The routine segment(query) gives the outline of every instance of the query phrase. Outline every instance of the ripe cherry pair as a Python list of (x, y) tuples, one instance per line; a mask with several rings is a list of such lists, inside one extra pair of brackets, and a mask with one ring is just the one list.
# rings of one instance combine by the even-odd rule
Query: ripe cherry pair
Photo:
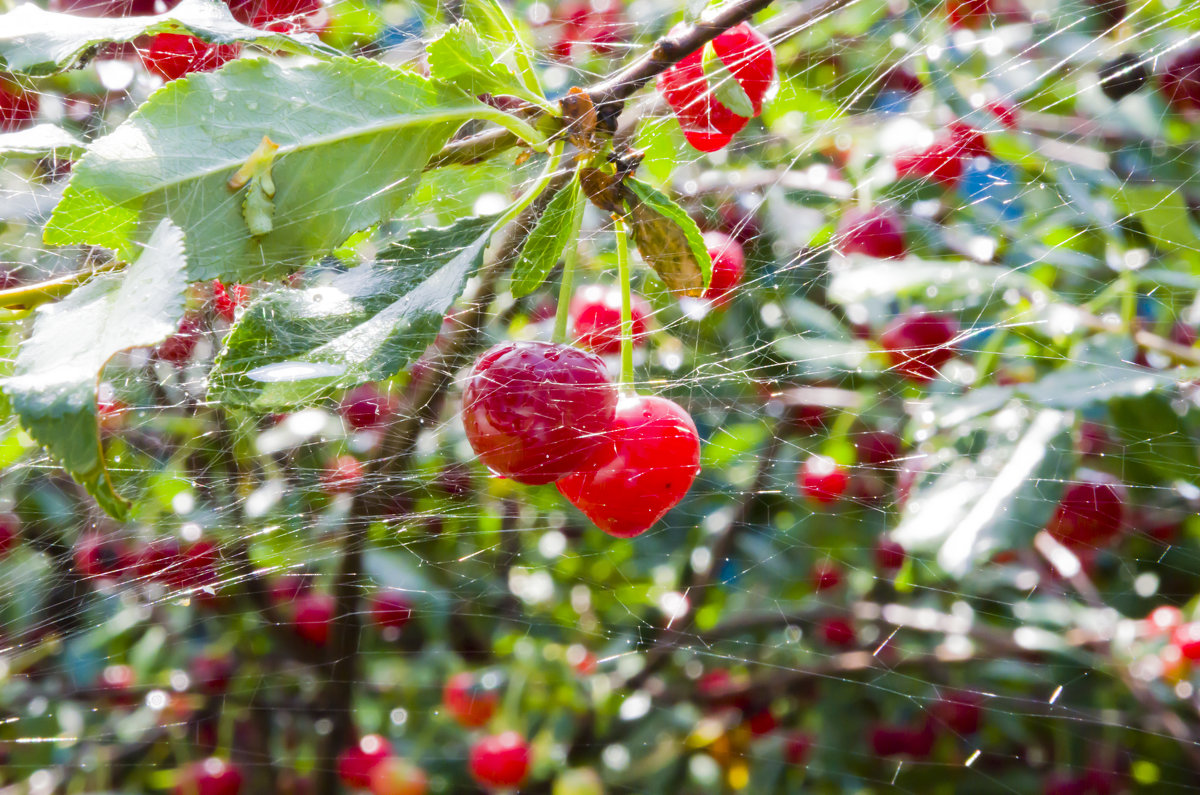
[(567, 345), (541, 342), (507, 342), (491, 348), (477, 360), (468, 378), (463, 400), (463, 418), (467, 437), (477, 455), (496, 474), (530, 485), (555, 483), (562, 494), (605, 532), (623, 539), (643, 533), (681, 500), (699, 472), (699, 437), (690, 415), (673, 401), (657, 396), (622, 395), (609, 377), (606, 366), (598, 356)]

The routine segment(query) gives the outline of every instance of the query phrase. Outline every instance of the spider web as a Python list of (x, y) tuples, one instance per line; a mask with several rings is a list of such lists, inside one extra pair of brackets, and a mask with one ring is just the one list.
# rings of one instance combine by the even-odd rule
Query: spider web
[[(603, 535), (549, 487), (523, 487), (486, 472), (467, 445), (457, 411), (468, 360), (450, 362), (447, 387), (422, 422), (411, 457), (397, 454), (385, 427), (349, 428), (336, 402), (319, 402), (282, 415), (224, 409), (207, 398), (205, 379), (230, 322), (215, 313), (210, 285), (196, 285), (189, 304), (205, 325), (196, 348), (179, 367), (144, 349), (121, 355), (106, 368), (101, 399), (114, 407), (104, 434), (109, 464), (123, 492), (139, 496), (130, 522), (111, 521), (8, 418), (0, 441), (0, 500), (21, 519), (20, 541), (0, 564), (0, 781), (12, 792), (167, 792), (183, 765), (213, 755), (228, 759), (264, 791), (309, 792), (321, 740), (348, 711), (358, 735), (378, 734), (428, 772), (431, 792), (474, 792), (464, 764), (478, 731), (457, 727), (442, 705), (443, 682), (466, 669), (500, 691), (500, 709), (486, 730), (517, 729), (534, 745), (529, 791), (543, 791), (567, 767), (592, 766), (609, 792), (1171, 792), (1196, 790), (1200, 702), (1185, 665), (1143, 617), (1166, 604), (1192, 616), (1197, 585), (1195, 354), (1194, 117), (1166, 105), (1155, 82), (1115, 103), (1100, 88), (1098, 68), (1124, 52), (1155, 73), (1197, 41), (1196, 13), (1189, 3), (1131, 2), (1121, 23), (1114, 1), (1011, 2), (976, 29), (949, 28), (941, 4), (852, 2), (798, 22), (789, 2), (763, 16), (782, 76), (763, 113), (724, 150), (704, 156), (688, 146), (653, 86), (635, 95), (617, 138), (646, 152), (640, 175), (668, 189), (704, 228), (721, 228), (744, 242), (747, 274), (725, 306), (667, 297), (639, 264), (634, 287), (651, 301), (650, 331), (636, 354), (638, 392), (668, 396), (690, 410), (704, 440), (702, 471), (683, 503), (641, 537), (625, 542)], [(638, 0), (624, 8), (580, 7), (587, 24), (563, 25), (572, 8), (520, 3), (513, 12), (532, 32), (551, 99), (604, 78), (679, 20), (674, 3)], [(543, 167), (508, 153), (479, 165), (432, 170), (400, 215), (347, 255), (310, 264), (290, 284), (318, 285), (412, 229), (504, 209)], [(88, 253), (42, 247), (40, 231), (70, 171), (63, 159), (7, 158), (0, 176), (0, 255), (16, 281), (33, 282), (78, 269)], [(116, 53), (61, 78), (39, 80), (40, 116), (89, 141), (115, 128), (158, 84), (135, 60)], [(363, 630), (348, 704), (320, 701), (330, 670), (295, 625), (295, 606), (338, 580), (346, 534), (369, 523), (361, 565), (343, 574), (361, 594)], [(1125, 512), (1118, 537), (1067, 548), (1043, 531), (1062, 493), (1102, 476), (1120, 480)], [(954, 352), (928, 384), (914, 384), (876, 344), (887, 325), (919, 308), (955, 318)], [(966, 158), (956, 187), (896, 178), (895, 159), (933, 146), (956, 119), (984, 132), (991, 156)], [(431, 7), (388, 2), (369, 54), (396, 65), (414, 65), (445, 19)], [(501, 284), (481, 340), (550, 339), (560, 269), (535, 294), (515, 300)], [(908, 255), (893, 261), (846, 253), (837, 219), (852, 205), (891, 207), (904, 218)], [(578, 284), (616, 284), (611, 222), (590, 207), (580, 235)], [(844, 493), (825, 504), (802, 495), (796, 473), (812, 457), (836, 461), (850, 479)], [(404, 422), (419, 380), (441, 365), (437, 342), (417, 365), (379, 387)], [(199, 584), (148, 553), (210, 544), (216, 577)], [(368, 600), (384, 591), (408, 600), (413, 617), (400, 629), (373, 626)], [(354, 493), (330, 495), (321, 483), (340, 454), (363, 461), (366, 473)], [(80, 549), (124, 557), (115, 576), (86, 576)], [(368, 494), (386, 494), (395, 507), (383, 521), (357, 510)], [(887, 537), (908, 549), (899, 569), (879, 566), (879, 545)], [(27, 327), (16, 321), (5, 326), (6, 363)], [(253, 296), (289, 287), (279, 282), (249, 284)], [(919, 90), (905, 91), (900, 74), (923, 75)]]

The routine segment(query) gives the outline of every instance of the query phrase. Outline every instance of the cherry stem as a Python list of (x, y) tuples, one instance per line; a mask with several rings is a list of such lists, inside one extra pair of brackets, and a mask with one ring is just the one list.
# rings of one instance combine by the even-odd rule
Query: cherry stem
[(619, 282), (621, 289), (621, 347), (620, 351), (621, 361), (619, 385), (622, 394), (632, 394), (633, 374), (633, 335), (631, 279), (627, 229), (624, 222), (620, 217), (614, 216), (614, 227), (616, 238), (616, 250)]
[[(577, 220), (568, 238), (568, 242), (564, 252), (564, 261), (553, 332), (552, 341), (560, 344), (566, 341), (567, 328), (569, 317), (569, 306), (574, 288), (574, 277), (579, 255), (578, 248), (578, 236), (580, 231), (583, 213), (576, 212)], [(567, 186), (566, 190), (577, 190), (577, 183)]]

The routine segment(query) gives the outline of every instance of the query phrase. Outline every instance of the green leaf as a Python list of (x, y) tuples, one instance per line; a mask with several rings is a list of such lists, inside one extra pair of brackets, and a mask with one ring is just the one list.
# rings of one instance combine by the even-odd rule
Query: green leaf
[[(44, 234), (47, 244), (84, 243), (107, 247), (129, 260), (160, 219), (168, 216), (182, 227), (189, 242), (188, 279), (242, 282), (277, 276), (335, 248), (352, 234), (387, 219), (411, 196), (430, 157), (441, 148), (461, 122), (489, 108), (454, 89), (367, 59), (340, 58), (330, 62), (292, 66), (266, 60), (239, 60), (214, 73), (198, 74), (167, 84), (112, 133), (94, 142), (78, 164)], [(270, 172), (275, 186), (273, 227), (267, 235), (255, 236), (243, 219), (243, 196), (228, 183), (267, 136), (279, 146)]]
[(1161, 371), (1106, 361), (1098, 365), (1072, 366), (1057, 370), (1030, 384), (1019, 386), (1019, 392), (1035, 405), (1058, 408), (1080, 409), (1118, 397), (1141, 396), (1153, 391), (1177, 387), (1184, 375), (1180, 372)]
[(505, 6), (497, 0), (477, 0), (467, 3), (467, 17), (473, 19), (483, 36), (503, 44), (506, 49), (511, 49), (524, 86), (532, 93), (538, 96), (544, 96), (537, 70), (534, 65), (534, 56), (532, 48), (522, 35)]
[(87, 17), (47, 11), (27, 2), (0, 17), (0, 64), (5, 71), (35, 75), (45, 75), (68, 70), (79, 65), (98, 50), (98, 45), (109, 42), (128, 42), (143, 36), (164, 32), (190, 33), (212, 43), (252, 42), (270, 50), (280, 50), (324, 57), (338, 54), (311, 35), (291, 36), (263, 31), (244, 25), (233, 18), (226, 4), (212, 0), (185, 0), (166, 14), (128, 17)]
[(715, 99), (735, 114), (747, 118), (753, 118), (756, 114), (753, 103), (741, 85), (717, 53), (711, 41), (705, 44), (702, 53), (702, 66), (706, 81)]
[(577, 176), (553, 197), (528, 237), (519, 259), (514, 267), (511, 290), (512, 294), (517, 297), (527, 295), (539, 287), (578, 232), (585, 205), (581, 186)]
[(469, 21), (463, 20), (446, 30), (440, 37), (429, 44), (427, 53), (430, 75), (434, 78), (454, 85), (473, 95), (484, 93), (521, 96), (527, 93), (521, 79), (507, 63), (496, 53), (492, 51)]
[(1017, 407), (996, 413), (977, 458), (956, 457), (946, 470), (919, 485), (907, 501), (900, 523), (892, 536), (908, 549), (937, 551), (937, 562), (950, 575), (961, 578), (970, 574), (973, 566), (1001, 549), (1027, 548), (1052, 515), (1063, 486), (1075, 463), (1070, 433), (1072, 414), (1046, 408), (1025, 421), (1021, 420)]
[(326, 286), (274, 291), (250, 306), (234, 326), (216, 363), (210, 379), (212, 396), (222, 400), (260, 408), (282, 408), (310, 402), (345, 387), (390, 377), (421, 354), (436, 337), (446, 313), (480, 263), (497, 221), (495, 217), (472, 217), (448, 227), (419, 229), (383, 252), (375, 262), (361, 265), (334, 277)]
[(842, 305), (862, 302), (870, 298), (921, 293), (931, 284), (938, 287), (939, 297), (945, 300), (947, 296), (981, 292), (1004, 286), (1023, 287), (1029, 285), (1029, 279), (1025, 274), (996, 267), (968, 262), (941, 262), (925, 261), (911, 256), (899, 261), (884, 261), (853, 256), (848, 259), (848, 265), (832, 271), (828, 291), (829, 300)]
[(26, 431), (92, 495), (105, 511), (119, 518), (125, 514), (127, 502), (115, 492), (104, 465), (96, 407), (99, 376), (108, 359), (129, 348), (157, 344), (175, 331), (183, 314), (186, 283), (183, 271), (185, 255), (183, 234), (171, 221), (162, 221), (137, 259), (125, 272), (99, 275), (61, 301), (38, 308), (31, 335), (18, 353), (13, 376), (3, 381), (3, 388)]
[(1150, 238), (1167, 251), (1193, 252), (1197, 245), (1197, 235), (1190, 220), (1184, 190), (1177, 188), (1137, 185), (1125, 185), (1112, 193), (1113, 200), (1122, 211), (1130, 215), (1137, 215)]
[(1124, 443), (1122, 450), (1123, 458), (1151, 468), (1161, 476), (1173, 481), (1195, 482), (1200, 466), (1195, 447), (1195, 441), (1188, 432), (1181, 417), (1172, 407), (1169, 399), (1161, 393), (1151, 393), (1136, 397), (1116, 397), (1109, 402), (1109, 412)]
[(52, 124), (39, 124), (26, 130), (0, 134), (0, 154), (11, 155), (17, 154), (42, 155), (53, 152), (69, 157), (77, 156), (84, 148), (84, 143), (69, 131)]
[(629, 200), (631, 219), (631, 231), (642, 257), (672, 292), (698, 296), (707, 288), (711, 277), (712, 263), (699, 228), (685, 210), (664, 194), (646, 183), (633, 178), (626, 178), (623, 183), (633, 197)]

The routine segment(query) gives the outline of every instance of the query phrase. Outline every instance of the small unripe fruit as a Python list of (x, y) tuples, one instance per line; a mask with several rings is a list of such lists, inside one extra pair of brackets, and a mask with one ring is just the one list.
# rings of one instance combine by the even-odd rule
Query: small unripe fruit
[(402, 758), (390, 757), (377, 764), (371, 772), (369, 787), (372, 795), (425, 795), (428, 785), (427, 777), (423, 769), (411, 762)]

